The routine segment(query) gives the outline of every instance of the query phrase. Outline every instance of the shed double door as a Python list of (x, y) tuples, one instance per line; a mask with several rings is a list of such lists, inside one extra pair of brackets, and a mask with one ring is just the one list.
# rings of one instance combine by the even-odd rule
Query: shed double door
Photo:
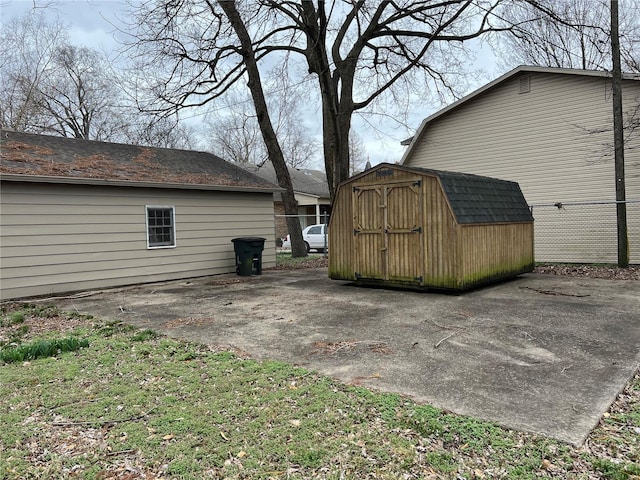
[(419, 179), (408, 181), (370, 185), (354, 186), (353, 191), (355, 263), (355, 279), (392, 280), (405, 283), (421, 285), (423, 281), (424, 249), (421, 202), (423, 182)]

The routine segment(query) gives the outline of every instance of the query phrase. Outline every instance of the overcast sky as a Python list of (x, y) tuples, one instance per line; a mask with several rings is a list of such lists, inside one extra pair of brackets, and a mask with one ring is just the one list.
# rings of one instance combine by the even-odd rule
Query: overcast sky
[[(21, 16), (34, 9), (43, 9), (47, 16), (58, 17), (69, 26), (70, 42), (78, 46), (84, 46), (113, 55), (119, 46), (114, 36), (116, 32), (115, 26), (121, 25), (121, 19), (126, 18), (127, 4), (124, 0), (0, 0), (0, 24), (2, 28), (12, 18)], [(376, 164), (383, 161), (395, 162), (400, 160), (405, 147), (400, 146), (399, 142), (412, 134), (418, 127), (421, 120), (432, 113), (436, 108), (418, 104), (410, 116), (410, 129), (399, 128), (394, 124), (372, 119), (368, 123), (354, 115), (354, 127), (364, 144), (371, 163)], [(471, 85), (472, 90), (505, 72), (497, 70), (491, 53), (485, 48), (479, 55), (476, 67), (481, 66), (486, 72), (485, 77), (474, 79)], [(313, 133), (321, 137), (319, 119), (316, 123), (318, 131)], [(190, 122), (197, 122), (200, 117), (194, 113)], [(186, 111), (183, 117), (191, 116)]]

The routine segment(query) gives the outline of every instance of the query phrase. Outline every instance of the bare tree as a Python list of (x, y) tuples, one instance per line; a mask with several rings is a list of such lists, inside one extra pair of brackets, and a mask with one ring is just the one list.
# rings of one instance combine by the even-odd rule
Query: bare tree
[(2, 124), (16, 130), (38, 133), (50, 133), (62, 136), (108, 140), (122, 130), (115, 102), (119, 95), (108, 75), (107, 63), (103, 56), (89, 49), (72, 46), (68, 40), (68, 28), (58, 20), (48, 21), (42, 11), (34, 11), (21, 18), (12, 20), (2, 34), (1, 41), (2, 49), (6, 54), (0, 64), (3, 81), (6, 86), (2, 92)]
[(0, 72), (4, 85), (0, 92), (0, 124), (13, 130), (106, 141), (116, 141), (161, 147), (188, 148), (192, 145), (193, 135), (186, 126), (178, 124), (175, 118), (165, 118), (142, 114), (125, 93), (124, 84), (106, 57), (91, 49), (70, 45), (68, 35), (68, 27), (58, 19), (48, 20), (43, 10), (39, 9), (9, 21), (0, 34), (0, 47), (3, 53), (0, 57)]
[[(253, 109), (251, 99), (244, 100), (236, 95), (224, 101), (224, 107), (218, 107), (215, 112), (208, 114), (206, 122), (210, 148), (219, 155), (237, 163), (250, 163), (260, 165), (269, 160), (256, 117), (255, 112), (247, 112), (247, 107)], [(286, 164), (291, 168), (302, 168), (318, 160), (318, 153), (321, 148), (318, 141), (310, 135), (305, 126), (297, 105), (290, 101), (296, 96), (282, 95), (274, 98), (275, 102), (269, 102), (269, 110), (273, 112), (274, 128), (282, 149)], [(273, 103), (278, 103), (274, 108)]]
[(41, 89), (52, 66), (55, 53), (58, 49), (68, 43), (67, 28), (59, 21), (49, 22), (41, 11), (10, 20), (0, 32), (0, 49), (3, 53), (0, 57), (0, 74), (2, 78), (3, 87), (0, 91), (0, 123), (5, 127), (20, 131), (34, 132), (41, 131), (39, 127), (43, 115), (37, 102)]
[[(547, 0), (544, 4), (546, 8), (541, 10), (536, 2), (530, 3), (526, 2), (514, 3), (505, 8), (505, 15), (517, 26), (506, 34), (497, 36), (496, 48), (505, 67), (509, 68), (519, 64), (527, 64), (554, 67), (603, 70), (611, 70), (611, 29), (608, 21), (610, 9), (609, 2), (601, 0)], [(637, 1), (634, 11), (633, 2), (626, 2), (629, 8), (621, 14), (621, 53), (624, 71), (638, 71), (638, 51), (640, 43), (640, 22)]]
[(268, 159), (266, 151), (254, 113), (247, 113), (236, 105), (230, 105), (221, 112), (216, 111), (214, 115), (209, 115), (206, 121), (207, 125), (206, 129), (208, 140), (208, 146), (211, 150), (221, 157), (239, 164), (261, 164)]
[[(142, 5), (137, 11), (135, 27), (137, 32), (131, 42), (140, 60), (154, 68), (155, 77), (146, 75), (145, 80), (158, 103), (149, 107), (169, 112), (192, 106), (202, 106), (224, 95), (246, 81), (247, 57), (252, 57), (260, 64), (285, 62), (287, 75), (297, 75), (299, 82), (316, 83), (315, 91), (321, 103), (324, 160), (332, 198), (338, 184), (349, 176), (349, 136), (354, 112), (370, 110), (389, 93), (397, 92), (398, 97), (428, 89), (453, 91), (465, 66), (459, 63), (460, 55), (465, 53), (464, 42), (492, 31), (505, 30), (505, 26), (496, 26), (498, 7), (509, 0), (463, 0), (396, 2), (390, 0), (368, 3), (357, 1), (327, 2), (264, 0), (213, 3), (207, 0), (184, 0), (180, 2), (165, 1)], [(228, 3), (237, 11), (237, 20), (247, 31), (249, 45), (242, 45), (234, 34), (225, 10)], [(161, 64), (168, 66), (163, 71), (157, 67)]]
[(352, 132), (349, 139), (350, 143), (350, 152), (349, 156), (350, 162), (350, 175), (354, 175), (363, 171), (369, 159), (367, 158), (365, 147), (360, 136), (356, 132)]
[(613, 125), (614, 149), (615, 175), (617, 232), (618, 252), (618, 266), (624, 268), (629, 267), (629, 250), (626, 205), (626, 195), (624, 149), (624, 135), (622, 93), (622, 77), (620, 43), (619, 26), (619, 9), (618, 0), (610, 0), (611, 38), (612, 64), (613, 64), (612, 79)]
[(298, 207), (291, 180), (281, 147), (270, 117), (264, 93), (260, 72), (258, 66), (258, 59), (252, 47), (252, 41), (246, 26), (237, 9), (235, 3), (222, 0), (219, 4), (223, 10), (229, 22), (239, 41), (239, 52), (243, 59), (243, 63), (248, 80), (248, 87), (251, 94), (258, 122), (267, 151), (273, 165), (279, 185), (284, 189), (282, 196), (288, 229), (291, 240), (293, 257), (307, 256), (302, 236), (301, 225), (298, 219), (291, 216), (297, 214)]
[(110, 140), (122, 127), (119, 121), (120, 109), (117, 103), (120, 94), (107, 74), (107, 69), (103, 57), (90, 49), (64, 45), (56, 49), (45, 81), (40, 84), (36, 101), (43, 115), (41, 130), (62, 136), (98, 140)]
[(179, 121), (174, 117), (159, 117), (151, 115), (146, 115), (137, 111), (133, 110), (127, 117), (123, 128), (118, 137), (114, 136), (113, 138), (128, 144), (142, 145), (163, 148), (184, 149), (193, 149), (198, 147), (196, 139), (197, 135), (196, 127)]

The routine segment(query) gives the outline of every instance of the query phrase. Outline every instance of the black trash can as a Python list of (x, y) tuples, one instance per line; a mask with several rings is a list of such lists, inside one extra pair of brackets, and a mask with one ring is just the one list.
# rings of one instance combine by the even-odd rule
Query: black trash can
[(255, 272), (256, 275), (261, 275), (262, 271), (262, 252), (264, 248), (264, 243), (266, 239), (261, 237), (242, 237), (233, 239), (236, 262), (236, 271), (239, 276), (251, 276)]

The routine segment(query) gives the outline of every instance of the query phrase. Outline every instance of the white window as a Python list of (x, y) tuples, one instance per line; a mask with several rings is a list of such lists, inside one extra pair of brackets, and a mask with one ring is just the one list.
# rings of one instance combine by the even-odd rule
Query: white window
[(175, 223), (175, 208), (172, 206), (146, 206), (147, 232), (147, 242), (148, 248), (168, 248), (176, 246)]

